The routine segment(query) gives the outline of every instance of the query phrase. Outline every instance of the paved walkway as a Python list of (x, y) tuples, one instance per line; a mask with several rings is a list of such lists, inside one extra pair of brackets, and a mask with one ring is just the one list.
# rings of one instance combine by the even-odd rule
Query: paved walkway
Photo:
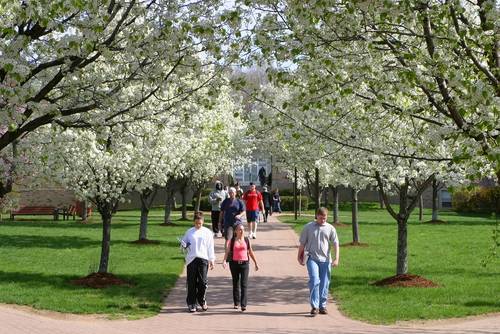
[(277, 222), (274, 218), (269, 222), (260, 224), (257, 239), (252, 242), (259, 261), (260, 269), (257, 273), (251, 269), (248, 306), (245, 314), (233, 309), (230, 273), (221, 266), (223, 247), (223, 239), (216, 239), (216, 252), (218, 256), (216, 268), (209, 272), (208, 311), (191, 314), (186, 312), (185, 299), (185, 272), (165, 301), (165, 305), (160, 314), (151, 318), (133, 321), (123, 320), (108, 320), (87, 316), (65, 315), (49, 312), (34, 312), (15, 307), (0, 305), (0, 334), (134, 334), (141, 333), (156, 334), (175, 333), (232, 334), (236, 330), (240, 333), (352, 333), (411, 333), (451, 334), (474, 333), (482, 334), (493, 333), (500, 333), (500, 314), (470, 319), (447, 320), (399, 326), (377, 326), (351, 320), (341, 315), (331, 300), (328, 315), (319, 315), (314, 318), (309, 316), (308, 294), (305, 268), (297, 264), (296, 259), (298, 240), (296, 235), (287, 225)]

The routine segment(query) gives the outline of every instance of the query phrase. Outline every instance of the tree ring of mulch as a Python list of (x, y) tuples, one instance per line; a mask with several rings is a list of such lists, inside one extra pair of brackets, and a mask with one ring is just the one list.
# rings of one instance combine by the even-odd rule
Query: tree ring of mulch
[(177, 226), (177, 224), (173, 223), (169, 222), (171, 223), (163, 223), (159, 224), (159, 226), (172, 227)]
[(407, 274), (400, 274), (402, 275), (397, 275), (385, 278), (370, 284), (373, 285), (378, 286), (393, 287), (412, 287), (427, 288), (438, 287), (439, 285), (430, 280), (423, 277), (417, 275)]
[(432, 220), (424, 222), (424, 224), (429, 224), (433, 225), (442, 224), (447, 224), (447, 222), (442, 220)]
[(370, 246), (366, 243), (358, 242), (351, 242), (349, 243), (341, 244), (340, 247), (367, 247)]
[(139, 239), (131, 242), (132, 244), (141, 245), (156, 245), (160, 244), (160, 241), (156, 240), (143, 239)]
[(338, 223), (333, 223), (332, 225), (335, 227), (347, 227), (351, 225), (347, 224), (341, 223), (340, 222)]
[(113, 286), (126, 286), (131, 287), (135, 285), (131, 282), (123, 280), (112, 274), (108, 273), (92, 273), (84, 277), (72, 280), (70, 282), (72, 285), (89, 287), (98, 289)]

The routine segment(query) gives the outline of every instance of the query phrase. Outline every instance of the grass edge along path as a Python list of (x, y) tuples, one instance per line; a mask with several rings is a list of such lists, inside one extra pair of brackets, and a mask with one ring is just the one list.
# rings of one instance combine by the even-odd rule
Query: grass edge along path
[(159, 244), (145, 245), (132, 244), (138, 239), (140, 210), (119, 211), (112, 220), (110, 263), (109, 272), (124, 280), (132, 282), (132, 286), (116, 286), (100, 289), (81, 287), (71, 284), (71, 280), (82, 278), (92, 272), (97, 271), (100, 253), (102, 228), (99, 217), (95, 216), (88, 224), (82, 224), (77, 221), (54, 221), (37, 217), (24, 217), (15, 221), (5, 220), (0, 223), (0, 303), (22, 305), (38, 309), (65, 313), (102, 315), (109, 318), (121, 318), (136, 319), (154, 316), (160, 312), (165, 295), (175, 284), (184, 267), (184, 258), (178, 247), (178, 238), (193, 224), (189, 221), (176, 221), (173, 227), (159, 226), (163, 221), (163, 211), (159, 209), (151, 210), (148, 234), (149, 239), (159, 241)]
[[(401, 288), (372, 286), (374, 282), (395, 275), (396, 259), (396, 224), (385, 210), (372, 209), (359, 211), (360, 237), (361, 241), (367, 243), (369, 247), (345, 247), (340, 250), (341, 258), (340, 267), (333, 270), (330, 292), (342, 313), (351, 318), (377, 324), (392, 324), (402, 321), (441, 319), (462, 317), (500, 312), (500, 262), (498, 258), (485, 267), (481, 266), (481, 261), (486, 257), (491, 241), (491, 232), (495, 225), (495, 220), (483, 215), (460, 215), (454, 212), (442, 212), (441, 217), (447, 224), (435, 225), (419, 223), (417, 215), (413, 215), (409, 223), (409, 273), (419, 275), (436, 282), (439, 286), (432, 288)], [(352, 236), (349, 211), (340, 211), (341, 222), (348, 226), (337, 228), (341, 244), (351, 242)], [(283, 216), (280, 220), (290, 225), (299, 235), (305, 223), (313, 220), (310, 216), (302, 217), (295, 221), (293, 217)], [(424, 221), (430, 220), (430, 211), (425, 211)]]

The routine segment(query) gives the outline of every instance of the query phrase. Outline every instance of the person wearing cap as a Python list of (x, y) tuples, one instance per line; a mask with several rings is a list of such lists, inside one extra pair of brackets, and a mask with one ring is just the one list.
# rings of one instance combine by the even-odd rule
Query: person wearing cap
[(231, 239), (233, 235), (233, 227), (237, 221), (241, 221), (241, 218), (245, 211), (245, 208), (243, 203), (240, 199), (236, 198), (236, 189), (233, 187), (229, 187), (229, 197), (224, 200), (221, 205), (221, 212), (219, 222), (221, 225), (223, 222), (223, 233), (226, 241), (227, 240)]
[(225, 254), (223, 260), (223, 266), (225, 269), (228, 262), (232, 277), (233, 291), (234, 310), (241, 306), (241, 311), (244, 312), (247, 307), (247, 293), (249, 270), (249, 261), (251, 258), (254, 263), (256, 272), (259, 269), (256, 258), (249, 239), (244, 236), (244, 225), (238, 222), (234, 227), (234, 235), (231, 240), (227, 240)]
[[(199, 310), (204, 311), (208, 309), (206, 298), (206, 292), (208, 284), (207, 273), (208, 275), (208, 268), (213, 269), (215, 258), (213, 233), (210, 229), (203, 227), (204, 219), (202, 212), (196, 212), (194, 216), (194, 226), (188, 230), (186, 232), (180, 241), (183, 248), (187, 251), (186, 255), (187, 277), (187, 296), (186, 300), (189, 312), (195, 312)], [(202, 308), (197, 308), (196, 303)]]

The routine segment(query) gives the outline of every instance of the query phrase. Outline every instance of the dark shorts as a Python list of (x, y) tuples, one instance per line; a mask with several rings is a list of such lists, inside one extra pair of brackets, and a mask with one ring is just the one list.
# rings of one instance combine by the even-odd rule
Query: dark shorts
[(254, 211), (246, 211), (246, 217), (248, 222), (258, 222), (259, 212), (258, 210)]

